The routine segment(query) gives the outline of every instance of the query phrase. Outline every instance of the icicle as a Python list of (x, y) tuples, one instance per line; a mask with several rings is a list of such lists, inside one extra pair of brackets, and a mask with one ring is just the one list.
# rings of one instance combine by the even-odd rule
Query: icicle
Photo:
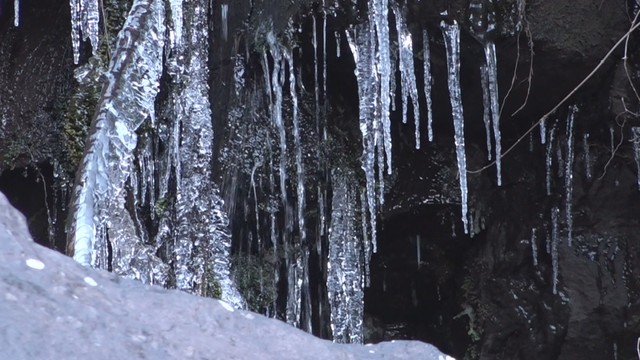
[(442, 21), (441, 27), (445, 41), (447, 57), (448, 77), (448, 85), (450, 96), (455, 133), (454, 137), (456, 146), (456, 151), (459, 174), (459, 181), (461, 193), (462, 220), (464, 227), (464, 232), (468, 234), (468, 228), (467, 179), (463, 112), (460, 83), (460, 76), (459, 71), (460, 67), (459, 48), (459, 28), (457, 22), (454, 21), (452, 25)]
[(340, 58), (341, 52), (341, 36), (339, 31), (335, 31), (336, 50), (336, 58)]
[(327, 17), (323, 7), (323, 22), (322, 27), (323, 25), (322, 35), (323, 33), (322, 42), (322, 46), (323, 52), (322, 57), (323, 79), (323, 85), (322, 89), (323, 89), (322, 95), (323, 103), (326, 103), (327, 89)]
[(304, 176), (304, 170), (302, 156), (302, 148), (300, 136), (300, 128), (298, 112), (298, 105), (297, 92), (295, 86), (296, 82), (295, 77), (295, 72), (293, 64), (293, 56), (290, 51), (286, 56), (288, 65), (289, 75), (289, 82), (290, 94), (292, 102), (292, 110), (294, 137), (295, 156), (296, 166), (297, 180), (298, 214), (299, 229), (301, 241), (304, 245), (306, 241), (305, 216), (305, 199)]
[(573, 226), (572, 207), (573, 185), (573, 167), (574, 153), (573, 134), (574, 132), (573, 127), (575, 114), (578, 109), (574, 106), (570, 109), (570, 113), (567, 120), (567, 128), (566, 132), (567, 144), (567, 155), (565, 173), (565, 186), (566, 192), (565, 197), (566, 205), (565, 209), (566, 213), (566, 221), (568, 234), (567, 236), (568, 246), (571, 247), (572, 243), (572, 234)]
[[(347, 38), (356, 63), (355, 73), (358, 84), (359, 106), (359, 120), (363, 143), (362, 167), (365, 175), (366, 188), (373, 252), (377, 252), (376, 237), (376, 177), (375, 173), (376, 153), (376, 140), (377, 129), (375, 115), (378, 84), (374, 72), (375, 54), (372, 50), (373, 39), (366, 23), (359, 26), (355, 34), (355, 40), (347, 31)], [(378, 163), (378, 169), (383, 166), (383, 163)]]
[(432, 124), (433, 120), (432, 107), (432, 101), (431, 94), (432, 84), (431, 67), (430, 60), (429, 37), (426, 29), (424, 29), (422, 33), (423, 37), (423, 51), (424, 79), (424, 90), (427, 108), (428, 132), (428, 139), (431, 143), (433, 140), (433, 131)]
[(552, 219), (551, 249), (552, 265), (552, 278), (553, 294), (557, 294), (558, 275), (559, 269), (558, 247), (559, 243), (558, 224), (558, 219), (559, 209), (553, 206), (551, 215)]
[(588, 179), (592, 178), (591, 163), (590, 149), (589, 140), (590, 134), (586, 132), (583, 136), (583, 148), (584, 158), (585, 174)]
[(633, 138), (632, 137), (634, 153), (634, 158), (636, 162), (638, 175), (637, 174), (638, 180), (638, 186), (640, 191), (640, 127), (632, 127), (631, 130), (632, 130)]
[[(376, 64), (378, 69), (380, 85), (380, 108), (379, 121), (381, 121), (383, 130), (383, 140), (386, 158), (387, 174), (392, 175), (392, 153), (391, 128), (389, 110), (391, 101), (390, 96), (391, 62), (389, 29), (388, 16), (388, 0), (369, 0), (369, 9), (373, 9), (373, 23), (370, 30), (371, 34), (375, 33), (377, 40), (378, 51)], [(372, 66), (368, 71), (374, 70)]]
[(371, 247), (371, 243), (369, 240), (367, 224), (367, 198), (364, 190), (359, 191), (360, 197), (360, 212), (361, 218), (362, 234), (364, 253), (364, 276), (363, 282), (365, 287), (370, 287), (370, 264), (372, 251)]
[(551, 194), (551, 180), (552, 164), (553, 144), (556, 128), (554, 125), (550, 131), (549, 140), (546, 146), (546, 192), (549, 197)]
[(362, 255), (363, 239), (358, 235), (356, 211), (358, 200), (355, 186), (357, 182), (353, 173), (349, 170), (334, 168), (331, 173), (333, 188), (333, 196), (331, 214), (331, 226), (329, 236), (329, 254), (327, 264), (328, 273), (327, 278), (327, 287), (331, 310), (331, 326), (335, 342), (342, 343), (363, 343), (363, 323), (364, 309), (363, 274), (364, 263)]
[(99, 12), (98, 0), (70, 0), (71, 16), (71, 32), (74, 63), (78, 65), (79, 59), (79, 50), (82, 32), (82, 40), (89, 40), (92, 47), (92, 53), (93, 55), (97, 54), (99, 43), (99, 21), (100, 17)]
[(497, 173), (497, 183), (500, 187), (502, 183), (501, 166), (502, 151), (501, 153), (501, 139), (499, 123), (499, 119), (500, 115), (499, 111), (499, 100), (497, 76), (497, 64), (495, 46), (494, 42), (488, 41), (484, 47), (486, 66), (488, 86), (489, 89), (492, 120), (493, 131), (496, 155), (495, 157)]
[(222, 37), (224, 41), (227, 41), (228, 37), (228, 13), (229, 5), (227, 4), (221, 4), (221, 23)]
[(314, 14), (312, 17), (312, 42), (314, 50), (313, 52), (314, 60), (314, 84), (315, 106), (315, 113), (316, 129), (319, 134), (320, 130), (320, 98), (319, 83), (318, 60), (318, 53), (317, 30), (316, 17)]
[[(164, 27), (164, 6), (162, 1), (146, 0), (136, 0), (133, 5), (121, 32), (106, 76), (107, 81), (94, 117), (87, 146), (77, 178), (72, 201), (68, 231), (68, 243), (72, 249), (74, 259), (83, 264), (105, 269), (112, 265), (115, 272), (151, 283), (163, 283), (166, 278), (166, 267), (155, 255), (155, 250), (144, 244), (135, 232), (133, 220), (125, 207), (126, 183), (133, 170), (133, 152), (137, 143), (136, 130), (147, 117), (154, 118), (154, 103), (159, 87), (159, 80), (162, 70), (162, 54)], [(114, 256), (110, 265), (107, 248), (107, 232)]]
[(420, 234), (417, 234), (416, 237), (416, 245), (417, 263), (417, 268), (419, 269), (421, 266), (421, 239)]
[(532, 231), (531, 240), (531, 247), (533, 262), (534, 267), (538, 267), (537, 248), (537, 242), (536, 233), (537, 229), (533, 227)]
[(19, 20), (20, 14), (19, 16), (20, 4), (20, 0), (14, 0), (14, 26), (17, 27), (19, 26)]
[(480, 68), (481, 80), (481, 85), (483, 93), (483, 119), (485, 127), (486, 136), (487, 152), (488, 160), (492, 159), (491, 131), (491, 97), (489, 89), (488, 80), (488, 72), (486, 69), (486, 65), (482, 65)]
[(183, 0), (170, 0), (171, 17), (173, 28), (173, 32), (171, 35), (171, 47), (174, 48), (181, 46), (183, 35), (183, 14), (182, 12)]
[(543, 146), (546, 142), (546, 119), (542, 119), (539, 124), (540, 136), (541, 144), (543, 144)]
[(420, 117), (417, 86), (414, 67), (412, 38), (404, 17), (404, 9), (400, 9), (396, 2), (393, 2), (392, 8), (396, 21), (396, 28), (398, 36), (399, 54), (399, 64), (401, 77), (403, 113), (403, 123), (407, 123), (407, 111), (409, 98), (411, 98), (413, 107), (415, 127), (415, 133), (416, 149), (420, 149)]
[[(275, 35), (270, 31), (267, 36), (267, 40), (269, 44), (270, 52), (274, 61), (274, 66), (271, 79), (272, 92), (275, 96), (275, 100), (273, 104), (271, 113), (272, 119), (279, 133), (280, 151), (280, 186), (282, 201), (284, 208), (288, 209), (288, 204), (286, 188), (286, 161), (287, 157), (286, 138), (286, 131), (282, 115), (282, 108), (283, 98), (282, 89), (284, 82), (283, 56), (281, 46), (276, 42)], [(290, 225), (288, 220), (285, 221), (287, 229)]]

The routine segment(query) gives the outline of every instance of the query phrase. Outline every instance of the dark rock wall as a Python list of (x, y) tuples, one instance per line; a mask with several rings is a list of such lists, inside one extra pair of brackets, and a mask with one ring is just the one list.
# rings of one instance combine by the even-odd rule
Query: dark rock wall
[[(626, 71), (621, 61), (626, 49), (621, 45), (582, 88), (547, 119), (547, 128), (557, 127), (553, 151), (552, 195), (546, 195), (545, 145), (540, 145), (538, 129), (519, 140), (528, 129), (575, 88), (629, 28), (634, 16), (626, 0), (540, 1), (524, 2), (504, 0), (493, 5), (499, 28), (490, 34), (498, 49), (498, 74), (502, 111), (503, 150), (520, 141), (503, 160), (504, 185), (497, 188), (494, 167), (469, 175), (470, 205), (477, 222), (473, 237), (464, 234), (459, 216), (459, 199), (446, 75), (446, 57), (439, 26), (442, 19), (457, 19), (463, 28), (461, 69), (469, 170), (487, 165), (479, 68), (484, 58), (478, 33), (469, 22), (469, 1), (408, 1), (408, 22), (416, 40), (424, 27), (431, 33), (435, 144), (423, 143), (422, 151), (413, 149), (413, 125), (400, 125), (399, 113), (392, 114), (395, 174), (389, 185), (386, 206), (379, 212), (380, 251), (371, 261), (372, 283), (365, 294), (367, 332), (371, 341), (396, 338), (428, 340), (461, 359), (614, 359), (614, 348), (620, 360), (634, 358), (636, 339), (640, 336), (638, 298), (640, 202), (630, 126), (637, 125), (638, 100), (628, 80), (637, 80), (637, 40), (633, 36), (626, 47), (629, 60)], [(10, 120), (0, 133), (0, 170), (53, 161), (59, 152), (63, 118), (55, 116), (62, 96), (69, 93), (72, 66), (67, 1), (48, 0), (33, 8), (24, 1), (20, 28), (12, 28), (11, 3), (3, 1), (0, 22), (0, 116)], [(235, 97), (233, 71), (236, 55), (248, 64), (244, 78), (248, 87), (258, 84), (263, 75), (260, 65), (267, 31), (294, 37), (306, 91), (301, 103), (313, 104), (312, 13), (321, 18), (318, 3), (297, 1), (214, 1), (210, 10), (211, 34), (210, 83), (217, 153), (236, 146), (230, 142), (238, 130), (229, 119), (229, 112), (247, 99)], [(359, 170), (360, 138), (357, 122), (357, 91), (351, 56), (343, 38), (338, 59), (334, 34), (366, 18), (366, 2), (343, 1), (332, 7), (328, 19), (328, 93), (322, 100), (327, 102), (332, 142), (327, 160)], [(251, 195), (248, 175), (224, 181), (234, 229), (234, 247), (247, 250), (247, 233), (257, 234), (247, 200)], [(566, 122), (569, 104), (580, 108), (575, 118), (573, 182), (573, 247), (567, 247), (566, 199), (564, 165), (556, 160), (558, 156), (566, 161)], [(328, 338), (324, 258), (311, 259), (314, 333)], [(553, 262), (545, 246), (551, 232), (551, 210), (559, 207), (560, 230), (558, 294), (552, 292)], [(326, 174), (312, 164), (308, 178), (322, 185)], [(222, 155), (214, 160), (218, 176), (228, 176)], [(586, 175), (585, 133), (588, 137), (591, 177)], [(223, 36), (222, 7), (228, 4), (227, 37)], [(535, 227), (538, 265), (534, 267), (531, 239)], [(317, 208), (308, 212), (310, 227), (318, 221)], [(421, 78), (421, 58), (416, 55), (416, 68)], [(421, 41), (414, 41), (414, 53), (421, 52)], [(421, 262), (417, 263), (417, 246), (421, 248)], [(267, 203), (269, 193), (257, 195)], [(292, 18), (295, 31), (286, 30)], [(320, 146), (310, 142), (310, 152)], [(4, 180), (16, 174), (4, 172)]]

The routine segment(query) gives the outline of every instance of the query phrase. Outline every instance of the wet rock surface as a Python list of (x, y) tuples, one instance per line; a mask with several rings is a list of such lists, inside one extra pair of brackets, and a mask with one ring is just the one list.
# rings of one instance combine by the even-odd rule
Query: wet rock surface
[(371, 346), (353, 345), (340, 345), (316, 338), (284, 323), (251, 312), (236, 310), (218, 300), (201, 298), (184, 293), (141, 284), (135, 281), (118, 278), (108, 273), (82, 267), (70, 258), (36, 244), (31, 240), (23, 216), (9, 204), (4, 195), (0, 194), (0, 315), (0, 356), (4, 359), (122, 359), (415, 359), (444, 359), (445, 355), (430, 345), (416, 341), (406, 342), (383, 343)]

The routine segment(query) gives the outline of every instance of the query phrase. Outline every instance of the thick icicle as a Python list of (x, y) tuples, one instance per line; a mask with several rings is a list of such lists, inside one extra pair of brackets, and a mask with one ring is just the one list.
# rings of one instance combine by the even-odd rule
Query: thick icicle
[[(280, 154), (280, 187), (283, 206), (286, 210), (288, 206), (286, 187), (286, 164), (287, 154), (286, 131), (282, 114), (282, 109), (283, 97), (282, 90), (284, 83), (284, 70), (283, 66), (284, 62), (282, 46), (276, 42), (275, 35), (270, 31), (267, 36), (270, 52), (274, 61), (274, 66), (271, 78), (271, 85), (275, 100), (271, 107), (271, 112), (272, 120), (276, 126), (279, 134)], [(288, 219), (286, 222), (287, 229), (290, 225)], [(263, 70), (268, 72), (268, 68)]]
[(79, 62), (79, 51), (81, 39), (86, 41), (88, 39), (92, 47), (92, 52), (94, 55), (97, 53), (99, 44), (99, 21), (100, 17), (98, 0), (70, 0), (71, 16), (71, 31), (73, 55), (75, 65)]
[[(377, 41), (377, 56), (373, 56), (376, 66), (367, 71), (377, 70), (379, 74), (380, 90), (379, 94), (380, 98), (380, 104), (378, 117), (382, 124), (383, 132), (383, 141), (386, 157), (387, 171), (390, 176), (392, 172), (392, 153), (391, 130), (389, 109), (391, 101), (390, 95), (391, 67), (390, 41), (388, 15), (388, 0), (369, 0), (369, 9), (372, 9), (373, 17), (369, 19), (373, 21), (370, 28), (371, 35), (375, 33)], [(382, 166), (381, 162), (378, 166)]]
[(499, 99), (497, 77), (497, 65), (495, 45), (492, 41), (487, 41), (484, 47), (485, 58), (486, 64), (485, 69), (487, 73), (486, 75), (490, 97), (490, 101), (491, 115), (496, 154), (495, 158), (497, 174), (497, 183), (499, 187), (502, 183), (501, 162), (502, 155), (501, 150), (501, 139), (499, 123), (499, 119), (500, 115), (499, 111)]
[(432, 125), (433, 121), (432, 106), (432, 99), (431, 95), (432, 83), (430, 57), (429, 38), (428, 33), (425, 28), (422, 33), (423, 37), (423, 54), (424, 92), (426, 101), (427, 109), (427, 115), (428, 139), (430, 142), (433, 141), (433, 130)]
[[(373, 252), (377, 252), (376, 237), (376, 176), (375, 171), (376, 155), (376, 121), (375, 116), (378, 84), (374, 70), (375, 66), (374, 39), (367, 23), (358, 26), (353, 37), (347, 32), (348, 41), (356, 63), (355, 73), (358, 85), (359, 105), (359, 120), (363, 143), (362, 167), (365, 174), (366, 192), (369, 215)], [(378, 168), (383, 167), (384, 163), (378, 162)]]
[(559, 257), (558, 252), (559, 238), (558, 219), (559, 209), (553, 206), (551, 216), (552, 223), (551, 246), (552, 268), (552, 288), (553, 294), (557, 294), (557, 290), (559, 267)]
[(634, 157), (636, 162), (638, 175), (637, 174), (638, 180), (638, 186), (640, 191), (640, 127), (632, 127), (633, 140)]
[(397, 3), (393, 2), (392, 8), (396, 21), (395, 20), (398, 37), (399, 55), (399, 67), (401, 76), (402, 96), (402, 113), (403, 123), (407, 123), (407, 116), (408, 102), (410, 97), (413, 107), (414, 118), (415, 126), (415, 133), (416, 149), (420, 149), (420, 117), (417, 86), (415, 72), (413, 57), (413, 51), (412, 38), (404, 17), (404, 9), (400, 9)]
[(488, 161), (492, 159), (491, 131), (491, 95), (489, 90), (488, 77), (488, 72), (486, 69), (486, 65), (482, 65), (480, 70), (481, 78), (481, 85), (483, 93), (483, 119), (485, 127), (486, 139)]
[[(126, 193), (125, 185), (133, 170), (133, 152), (137, 142), (136, 129), (149, 117), (154, 118), (154, 101), (159, 87), (158, 83), (162, 70), (162, 55), (164, 28), (164, 2), (157, 0), (136, 0), (121, 31), (106, 77), (107, 81), (98, 104), (87, 146), (77, 178), (72, 199), (68, 232), (69, 253), (81, 264), (106, 269), (111, 265), (116, 273), (152, 283), (163, 283), (166, 279), (166, 267), (155, 255), (155, 249), (145, 245), (135, 232), (133, 221), (124, 206)], [(108, 240), (110, 244), (113, 263), (109, 264)]]
[(459, 46), (459, 28), (456, 21), (449, 25), (443, 20), (441, 27), (445, 41), (447, 57), (448, 77), (448, 85), (454, 125), (454, 136), (459, 174), (459, 182), (461, 193), (462, 220), (464, 225), (464, 230), (467, 234), (469, 229), (468, 223), (467, 182), (466, 160), (464, 132), (464, 122), (459, 71), (460, 67)]
[(359, 200), (356, 188), (357, 181), (353, 171), (334, 168), (331, 174), (333, 189), (333, 197), (331, 213), (331, 222), (329, 234), (329, 245), (327, 287), (331, 309), (331, 328), (333, 333), (334, 341), (340, 343), (363, 343), (363, 337), (364, 295), (363, 290), (363, 270), (365, 266), (363, 256), (363, 239), (358, 230), (357, 208)]
[(566, 136), (567, 142), (567, 158), (565, 164), (565, 188), (566, 192), (565, 197), (566, 224), (568, 233), (567, 238), (568, 246), (571, 247), (572, 243), (572, 235), (573, 225), (572, 208), (573, 186), (573, 171), (574, 149), (574, 142), (573, 138), (574, 134), (574, 119), (577, 109), (575, 106), (570, 109), (570, 113), (567, 120)]
[(542, 119), (540, 122), (539, 126), (541, 143), (542, 144), (544, 145), (546, 142), (546, 119)]
[(286, 50), (285, 55), (287, 60), (289, 73), (289, 85), (292, 108), (296, 170), (297, 179), (296, 183), (297, 199), (297, 214), (300, 240), (299, 247), (302, 248), (302, 254), (296, 253), (296, 265), (298, 268), (294, 282), (294, 286), (302, 287), (298, 292), (305, 295), (300, 299), (302, 307), (301, 311), (304, 317), (301, 322), (302, 329), (311, 333), (311, 306), (309, 292), (308, 248), (306, 243), (305, 210), (304, 166), (303, 168), (302, 150), (298, 109), (298, 101), (296, 87), (295, 69), (293, 62), (293, 55), (291, 50)]
[[(176, 226), (173, 238), (173, 263), (177, 288), (186, 291), (210, 296), (219, 291), (222, 299), (235, 307), (244, 307), (244, 301), (234, 285), (230, 273), (230, 257), (231, 239), (228, 227), (228, 219), (219, 190), (213, 179), (210, 163), (212, 157), (214, 137), (209, 98), (208, 78), (209, 80), (208, 61), (207, 0), (184, 2), (185, 10), (178, 13), (184, 14), (184, 37), (175, 41), (178, 46), (172, 49), (168, 62), (173, 83), (170, 95), (174, 120), (173, 136), (180, 139), (173, 155), (176, 166), (176, 216)], [(211, 289), (214, 283), (218, 285), (219, 289)]]

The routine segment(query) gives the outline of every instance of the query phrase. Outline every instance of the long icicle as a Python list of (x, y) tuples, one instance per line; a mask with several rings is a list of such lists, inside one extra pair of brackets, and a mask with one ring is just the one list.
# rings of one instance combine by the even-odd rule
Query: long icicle
[(424, 60), (423, 64), (424, 68), (424, 92), (426, 101), (427, 109), (428, 133), (428, 139), (431, 143), (433, 140), (433, 130), (432, 125), (433, 121), (432, 106), (432, 99), (431, 95), (432, 83), (430, 57), (429, 38), (428, 33), (425, 28), (422, 33), (423, 35), (423, 56)]
[(448, 85), (454, 125), (454, 136), (459, 174), (459, 180), (461, 195), (462, 220), (465, 233), (469, 231), (468, 221), (467, 186), (467, 176), (464, 131), (464, 122), (461, 91), (460, 84), (460, 75), (459, 70), (460, 66), (459, 45), (460, 39), (459, 37), (460, 33), (457, 21), (452, 24), (448, 24), (443, 20), (441, 27), (445, 41), (447, 57), (448, 75)]

